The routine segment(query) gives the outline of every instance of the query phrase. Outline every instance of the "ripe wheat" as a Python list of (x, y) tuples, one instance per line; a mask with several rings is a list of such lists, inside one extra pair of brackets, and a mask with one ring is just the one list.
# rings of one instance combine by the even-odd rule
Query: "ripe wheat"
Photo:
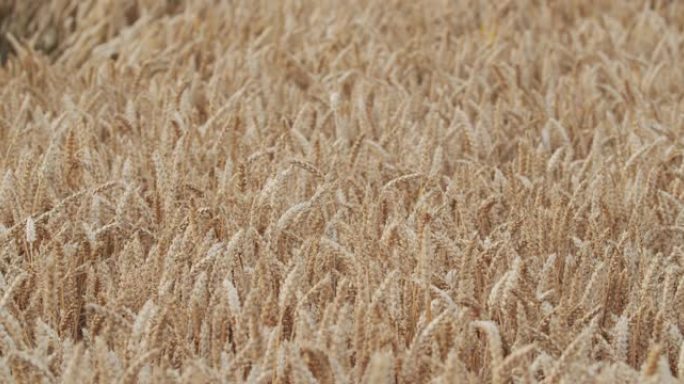
[(684, 103), (684, 3), (678, 1), (394, 0), (88, 0), (0, 0), (0, 382), (15, 383), (241, 383), (594, 383), (684, 382)]

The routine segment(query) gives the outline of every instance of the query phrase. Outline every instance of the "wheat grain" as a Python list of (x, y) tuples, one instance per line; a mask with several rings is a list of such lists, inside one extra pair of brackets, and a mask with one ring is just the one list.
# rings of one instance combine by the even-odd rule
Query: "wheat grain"
[(6, 382), (417, 382), (661, 382), (681, 380), (684, 285), (681, 243), (684, 238), (684, 147), (677, 128), (682, 125), (681, 25), (684, 11), (678, 1), (616, 2), (605, 0), (557, 2), (514, 1), (503, 4), (433, 0), (418, 2), (369, 0), (227, 1), (110, 1), (40, 0), (0, 4), (0, 327), (0, 374)]

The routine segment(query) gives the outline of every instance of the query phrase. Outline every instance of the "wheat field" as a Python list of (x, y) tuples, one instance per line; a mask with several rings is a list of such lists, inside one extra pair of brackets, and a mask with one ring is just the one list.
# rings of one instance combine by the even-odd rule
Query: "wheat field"
[(0, 2), (0, 324), (0, 383), (684, 383), (684, 1), (542, 0), (234, 0), (4, 0)]

